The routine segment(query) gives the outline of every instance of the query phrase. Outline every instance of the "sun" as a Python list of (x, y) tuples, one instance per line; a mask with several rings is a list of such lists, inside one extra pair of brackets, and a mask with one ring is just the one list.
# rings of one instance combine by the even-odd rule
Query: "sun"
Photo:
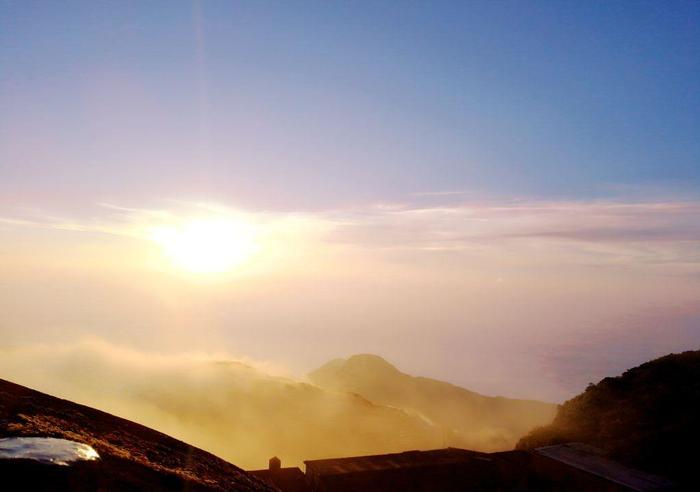
[(192, 273), (202, 274), (223, 273), (230, 271), (250, 260), (258, 248), (254, 228), (246, 222), (228, 218), (217, 218), (215, 219), (197, 219), (187, 220), (175, 226), (161, 227), (152, 230), (151, 239), (160, 246), (165, 257), (177, 268)]

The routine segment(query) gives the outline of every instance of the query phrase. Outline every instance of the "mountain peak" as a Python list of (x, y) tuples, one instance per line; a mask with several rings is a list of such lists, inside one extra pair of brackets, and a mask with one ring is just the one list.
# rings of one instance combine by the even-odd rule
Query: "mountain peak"
[(332, 360), (322, 366), (309, 374), (311, 380), (318, 383), (336, 383), (339, 381), (356, 381), (357, 379), (364, 380), (368, 378), (373, 379), (379, 377), (384, 378), (401, 375), (401, 372), (383, 358), (373, 354), (357, 354), (344, 359), (341, 358)]
[(377, 355), (371, 354), (356, 354), (346, 359), (344, 365), (345, 368), (360, 368), (385, 372), (399, 372), (398, 369), (383, 358)]

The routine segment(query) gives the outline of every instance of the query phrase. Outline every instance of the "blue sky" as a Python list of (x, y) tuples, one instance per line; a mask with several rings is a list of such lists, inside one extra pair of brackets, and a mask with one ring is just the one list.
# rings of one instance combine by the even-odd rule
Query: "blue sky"
[(700, 339), (700, 3), (671, 1), (499, 2), (123, 1), (41, 2), (0, 0), (0, 330), (5, 344), (70, 343), (87, 336), (138, 349), (219, 351), (281, 364), (300, 374), (331, 359), (364, 352), (381, 354), (410, 373), (435, 377), (483, 392), (562, 401), (594, 381), (665, 353), (697, 347)]
[(481, 195), (557, 198), (596, 198), (627, 188), (663, 188), (696, 194), (699, 186), (700, 6), (697, 2), (55, 2), (5, 1), (0, 2), (0, 145), (3, 204), (141, 203), (168, 198), (223, 200), (251, 208), (312, 208), (407, 199), (414, 193), (458, 190)]

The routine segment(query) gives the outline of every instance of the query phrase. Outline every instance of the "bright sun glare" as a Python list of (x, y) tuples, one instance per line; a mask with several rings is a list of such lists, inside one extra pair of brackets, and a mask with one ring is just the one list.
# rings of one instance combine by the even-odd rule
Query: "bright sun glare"
[(164, 254), (172, 264), (179, 268), (192, 273), (223, 273), (232, 270), (250, 259), (258, 248), (253, 228), (250, 224), (237, 220), (225, 218), (218, 219), (198, 219), (186, 221), (177, 226), (156, 228), (152, 233), (152, 239), (161, 246)]

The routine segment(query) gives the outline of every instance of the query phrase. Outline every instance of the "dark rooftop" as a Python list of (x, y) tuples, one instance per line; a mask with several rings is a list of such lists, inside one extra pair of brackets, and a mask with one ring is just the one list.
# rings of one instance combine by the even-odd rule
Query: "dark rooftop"
[(399, 453), (342, 458), (314, 460), (305, 461), (308, 471), (311, 467), (317, 475), (330, 475), (361, 471), (378, 470), (383, 470), (434, 465), (445, 465), (477, 460), (484, 462), (492, 461), (488, 454), (479, 452), (454, 448), (425, 451), (407, 451)]
[(299, 467), (288, 467), (277, 469), (266, 469), (247, 471), (252, 475), (261, 480), (279, 489), (284, 492), (306, 492), (310, 491), (305, 475)]
[(634, 491), (646, 492), (670, 489), (674, 485), (669, 480), (628, 467), (604, 457), (601, 450), (585, 444), (576, 442), (537, 448), (534, 453), (560, 462), (570, 466), (624, 486)]

